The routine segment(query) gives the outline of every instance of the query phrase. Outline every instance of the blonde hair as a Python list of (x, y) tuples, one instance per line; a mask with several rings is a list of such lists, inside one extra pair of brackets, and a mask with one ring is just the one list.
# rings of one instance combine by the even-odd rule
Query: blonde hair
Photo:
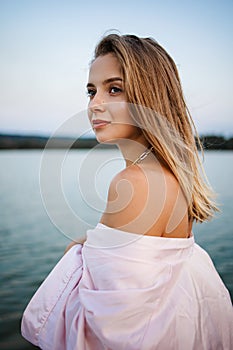
[(188, 204), (189, 220), (202, 222), (211, 218), (218, 209), (213, 200), (214, 194), (207, 181), (207, 179), (198, 154), (197, 142), (202, 151), (202, 147), (194, 123), (186, 105), (183, 94), (177, 68), (173, 60), (163, 48), (153, 38), (139, 38), (134, 35), (127, 35), (109, 34), (100, 41), (95, 50), (94, 60), (98, 57), (111, 53), (116, 57), (121, 65), (124, 81), (125, 92), (129, 103), (131, 107), (131, 111), (149, 144), (154, 147), (155, 153), (158, 159), (172, 172), (179, 182)]

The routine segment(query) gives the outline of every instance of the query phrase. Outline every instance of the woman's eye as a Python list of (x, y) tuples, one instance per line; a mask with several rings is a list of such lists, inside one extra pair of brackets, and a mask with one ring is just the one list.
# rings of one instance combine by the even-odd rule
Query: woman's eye
[(91, 98), (94, 97), (94, 96), (96, 92), (94, 89), (91, 89), (87, 90), (87, 96)]
[(109, 92), (112, 94), (116, 94), (123, 91), (121, 90), (123, 89), (116, 87), (111, 87)]

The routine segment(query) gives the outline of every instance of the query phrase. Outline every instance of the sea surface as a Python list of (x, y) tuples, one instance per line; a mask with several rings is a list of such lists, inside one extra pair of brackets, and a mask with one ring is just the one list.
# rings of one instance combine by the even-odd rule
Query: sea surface
[[(52, 150), (45, 152), (37, 150), (0, 151), (0, 158), (0, 265), (0, 350), (26, 350), (35, 348), (23, 339), (20, 334), (20, 323), (23, 311), (35, 291), (52, 268), (62, 256), (65, 248), (72, 238), (81, 237), (85, 230), (95, 225), (98, 221), (105, 204), (107, 187), (114, 174), (125, 166), (117, 150), (108, 149), (104, 150), (95, 149), (93, 150), (73, 150), (68, 152), (60, 150)], [(193, 229), (196, 241), (209, 253), (223, 281), (233, 296), (233, 172), (233, 151), (210, 151), (205, 153), (204, 166), (211, 185), (218, 194), (217, 199), (220, 205), (221, 211), (214, 220), (208, 223), (195, 225)]]

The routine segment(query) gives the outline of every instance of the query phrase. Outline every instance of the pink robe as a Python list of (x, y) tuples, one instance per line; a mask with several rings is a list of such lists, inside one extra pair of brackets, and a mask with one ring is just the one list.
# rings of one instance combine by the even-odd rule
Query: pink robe
[(22, 323), (22, 335), (32, 343), (44, 350), (189, 350), (193, 349), (198, 350), (233, 350), (233, 312), (229, 294), (214, 267), (207, 253), (196, 244), (193, 237), (186, 239), (165, 238), (139, 235), (122, 231), (98, 224), (95, 229), (87, 231), (87, 240), (83, 247), (79, 244), (73, 247), (58, 263), (37, 291), (24, 312)]

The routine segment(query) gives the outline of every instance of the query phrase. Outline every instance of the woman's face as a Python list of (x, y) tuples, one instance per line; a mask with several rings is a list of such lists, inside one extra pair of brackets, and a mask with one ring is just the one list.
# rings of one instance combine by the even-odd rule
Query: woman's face
[(121, 67), (116, 57), (112, 54), (108, 54), (98, 57), (92, 64), (89, 73), (89, 77), (87, 87), (87, 92), (90, 100), (88, 106), (88, 116), (97, 139), (100, 142), (108, 142), (116, 143), (120, 140), (125, 139), (137, 140), (141, 134), (141, 130), (135, 126), (135, 123), (131, 117), (128, 108), (124, 86), (123, 76)]

